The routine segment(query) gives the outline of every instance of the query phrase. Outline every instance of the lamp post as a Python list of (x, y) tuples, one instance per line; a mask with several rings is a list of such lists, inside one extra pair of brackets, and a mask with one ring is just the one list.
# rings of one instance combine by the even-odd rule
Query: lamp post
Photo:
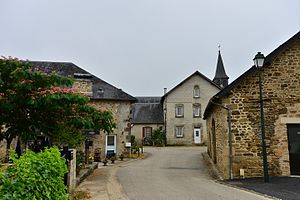
[(269, 182), (268, 167), (267, 157), (266, 146), (266, 139), (264, 121), (263, 99), (262, 92), (262, 86), (261, 69), (262, 65), (263, 67), (265, 57), (264, 56), (261, 52), (258, 52), (253, 60), (255, 65), (259, 70), (259, 83), (260, 105), (261, 123), (261, 128), (262, 146), (262, 150), (263, 164), (264, 178), (264, 182)]

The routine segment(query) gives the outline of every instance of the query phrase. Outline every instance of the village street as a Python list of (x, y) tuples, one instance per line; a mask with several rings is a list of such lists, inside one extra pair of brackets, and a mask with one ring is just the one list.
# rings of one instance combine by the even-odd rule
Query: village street
[(171, 147), (167, 148), (145, 148), (145, 151), (150, 155), (145, 159), (121, 165), (117, 173), (117, 177), (125, 192), (129, 199), (134, 200), (184, 200), (182, 199), (191, 200), (215, 200), (219, 199), (226, 200), (226, 199), (231, 200), (235, 199), (240, 200), (268, 199), (268, 198), (252, 193), (230, 187), (217, 183), (209, 176), (208, 171), (209, 170), (203, 161), (201, 153), (205, 151), (207, 147)]

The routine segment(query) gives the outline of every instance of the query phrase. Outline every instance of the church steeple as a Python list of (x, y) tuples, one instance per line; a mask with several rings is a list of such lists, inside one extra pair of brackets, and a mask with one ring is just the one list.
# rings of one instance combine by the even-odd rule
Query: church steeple
[(222, 88), (226, 87), (228, 85), (228, 81), (229, 77), (226, 74), (222, 59), (222, 57), (220, 51), (220, 44), (219, 46), (219, 50), (217, 64), (215, 76), (213, 80), (213, 82), (220, 86)]

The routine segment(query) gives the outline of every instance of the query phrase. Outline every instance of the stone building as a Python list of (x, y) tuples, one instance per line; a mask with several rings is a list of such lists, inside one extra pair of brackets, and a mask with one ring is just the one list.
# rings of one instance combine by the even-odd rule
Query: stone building
[(196, 71), (168, 92), (163, 96), (161, 101), (164, 109), (165, 128), (167, 143), (168, 145), (197, 144), (206, 143), (206, 125), (205, 120), (202, 119), (202, 109), (205, 108), (210, 98), (218, 92), (220, 91), (220, 87), (214, 82), (202, 74), (198, 71)]
[[(228, 113), (231, 113), (232, 147), (233, 178), (238, 178), (243, 170), (245, 177), (253, 177), (262, 176), (263, 172), (260, 106), (259, 93), (259, 73), (261, 73), (262, 79), (262, 88), (264, 108), (268, 166), (269, 175), (274, 176), (300, 175), (300, 138), (299, 134), (300, 130), (300, 81), (299, 77), (300, 71), (300, 32), (299, 32), (268, 55), (265, 59), (264, 65), (260, 70), (253, 66), (224, 89), (212, 97), (204, 113), (204, 119), (206, 119), (208, 135), (208, 153), (218, 168), (225, 178), (230, 178), (230, 172), (229, 137)], [(226, 108), (231, 112), (227, 112)]]
[(136, 101), (136, 99), (130, 95), (95, 76), (72, 63), (64, 62), (48, 62), (30, 61), (35, 69), (48, 73), (56, 72), (62, 76), (74, 78), (73, 88), (74, 88), (88, 96), (90, 99), (90, 104), (94, 107), (112, 111), (116, 126), (112, 134), (107, 135), (102, 132), (85, 131), (89, 138), (90, 152), (94, 152), (96, 149), (100, 149), (102, 157), (107, 154), (114, 153), (119, 154), (125, 151), (125, 144), (130, 141), (130, 116), (132, 103)]
[(156, 129), (162, 129), (164, 124), (163, 111), (161, 103), (160, 104), (161, 97), (136, 97), (137, 101), (137, 102), (133, 104), (132, 113), (131, 131), (131, 135), (135, 136), (137, 142), (142, 143), (145, 145), (153, 145), (152, 141), (153, 131)]

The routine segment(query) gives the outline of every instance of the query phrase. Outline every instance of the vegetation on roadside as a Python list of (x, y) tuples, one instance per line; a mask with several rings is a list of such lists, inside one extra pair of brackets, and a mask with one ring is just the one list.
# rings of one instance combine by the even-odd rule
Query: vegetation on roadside
[(166, 142), (166, 136), (163, 130), (159, 128), (158, 128), (154, 130), (153, 135), (153, 142), (154, 146), (165, 146)]
[(61, 200), (68, 199), (67, 190), (63, 180), (64, 175), (67, 171), (67, 167), (64, 159), (57, 148), (51, 148), (43, 151), (39, 153), (35, 153), (31, 151), (28, 151), (19, 158), (13, 153), (9, 156), (13, 164), (5, 170), (0, 173), (0, 193), (1, 199), (5, 200), (18, 199), (28, 200), (37, 199), (50, 200), (54, 199)]
[(133, 134), (132, 136), (131, 134), (131, 158), (140, 157), (141, 155), (142, 153), (143, 155), (143, 142), (141, 141), (138, 142)]

